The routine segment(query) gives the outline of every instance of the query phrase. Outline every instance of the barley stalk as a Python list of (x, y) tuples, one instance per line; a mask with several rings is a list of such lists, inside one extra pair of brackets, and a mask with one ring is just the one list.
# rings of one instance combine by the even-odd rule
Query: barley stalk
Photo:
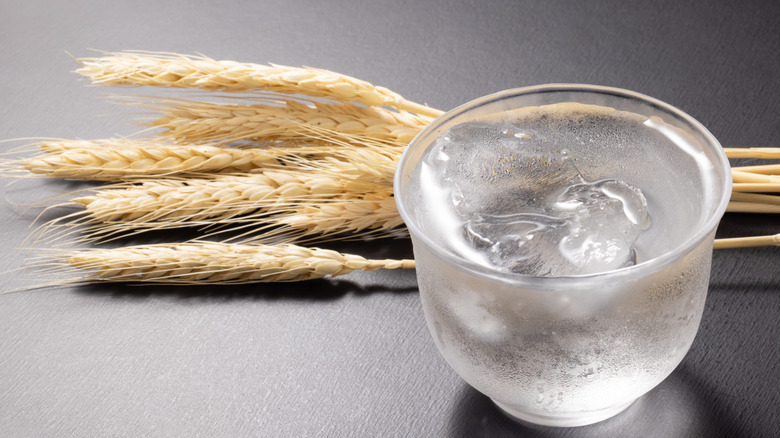
[(76, 198), (71, 201), (84, 207), (94, 221), (103, 222), (125, 222), (152, 223), (185, 221), (219, 221), (277, 206), (287, 207), (302, 202), (312, 202), (340, 196), (346, 193), (360, 193), (385, 189), (372, 184), (331, 175), (302, 171), (285, 171), (279, 170), (239, 176), (218, 176), (213, 178), (165, 179), (144, 181), (139, 184), (117, 184), (110, 188), (96, 191), (94, 195)]
[(730, 197), (730, 201), (745, 202), (775, 205), (780, 205), (780, 196), (764, 194), (752, 193), (733, 192)]
[(744, 172), (748, 172), (767, 175), (780, 175), (780, 164), (767, 164), (763, 165), (743, 166), (733, 167), (732, 170)]
[[(322, 278), (331, 278), (347, 274), (356, 270), (399, 269), (415, 269), (415, 260), (404, 259), (398, 260), (387, 259), (373, 260), (356, 255), (318, 248), (308, 248), (290, 244), (267, 245), (259, 244), (254, 245), (200, 242), (179, 244), (140, 245), (110, 249), (92, 249), (69, 251), (54, 264), (61, 270), (63, 264), (90, 273), (73, 281), (79, 283), (109, 282), (196, 285), (215, 284), (224, 285), (269, 282), (291, 282)], [(715, 249), (753, 246), (780, 245), (780, 235), (715, 240)]]
[(317, 248), (308, 248), (290, 244), (266, 245), (253, 245), (200, 242), (201, 243), (145, 245), (106, 249), (89, 249), (69, 252), (63, 258), (67, 264), (78, 269), (93, 271), (90, 275), (84, 278), (83, 282), (144, 282), (178, 284), (241, 284), (263, 282), (286, 282), (335, 277), (359, 270), (414, 268), (414, 260), (371, 260), (357, 255), (340, 253), (335, 251)]
[(750, 183), (771, 184), (775, 184), (780, 186), (780, 176), (776, 175), (772, 175), (762, 174), (745, 171), (734, 169), (732, 169), (732, 177), (734, 183)]
[(162, 128), (161, 136), (177, 142), (194, 143), (225, 143), (237, 141), (262, 144), (269, 141), (309, 139), (312, 127), (348, 135), (378, 139), (399, 146), (405, 146), (433, 119), (406, 112), (391, 111), (383, 108), (359, 106), (351, 103), (327, 103), (315, 101), (304, 103), (287, 99), (266, 104), (236, 105), (174, 99), (160, 99), (150, 98), (139, 100), (134, 104), (161, 112), (162, 116), (147, 123), (149, 127)]
[(48, 154), (15, 160), (6, 160), (1, 167), (7, 171), (25, 170), (33, 174), (56, 178), (109, 181), (166, 176), (202, 176), (207, 173), (236, 174), (254, 172), (274, 168), (290, 168), (310, 169), (314, 171), (337, 173), (345, 177), (392, 183), (392, 177), (399, 154), (398, 149), (390, 147), (367, 147), (359, 149), (332, 144), (319, 145), (313, 144), (285, 147), (253, 148), (248, 149), (205, 145), (174, 145), (151, 141), (122, 139), (87, 140), (53, 140), (41, 142), (37, 145)]
[(727, 212), (742, 213), (780, 213), (780, 196), (757, 193), (749, 193), (734, 191), (731, 195), (729, 203), (726, 210)]
[(146, 52), (109, 53), (97, 58), (82, 58), (78, 60), (81, 66), (76, 72), (87, 77), (95, 84), (108, 85), (142, 85), (193, 88), (216, 91), (236, 91), (240, 92), (257, 90), (291, 94), (300, 94), (339, 101), (352, 101), (370, 106), (389, 106), (431, 117), (438, 117), (442, 112), (421, 104), (411, 102), (387, 88), (376, 86), (359, 79), (322, 69), (293, 67), (278, 65), (263, 65), (223, 60), (215, 60), (202, 56), (192, 56)]
[[(226, 202), (215, 198), (210, 205), (191, 205), (179, 198), (174, 209), (164, 204), (172, 197), (157, 202), (164, 206), (157, 209), (143, 207), (147, 214), (139, 215), (138, 205), (144, 206), (144, 199), (138, 200), (136, 196), (120, 196), (91, 202), (84, 211), (48, 222), (38, 230), (39, 240), (52, 242), (79, 232), (81, 242), (109, 241), (142, 233), (147, 231), (188, 227), (200, 229), (203, 238), (218, 238), (222, 240), (245, 243), (291, 241), (309, 243), (317, 241), (407, 236), (402, 220), (397, 211), (391, 189), (383, 189), (340, 193), (319, 198), (311, 196), (303, 200), (280, 197), (270, 197), (266, 200), (249, 201), (231, 198)], [(183, 195), (180, 190), (175, 196)]]
[(747, 158), (770, 159), (776, 159), (780, 158), (780, 148), (723, 148), (728, 158)]
[(780, 184), (769, 182), (771, 183), (734, 183), (732, 187), (733, 192), (762, 193), (775, 193), (780, 192)]
[(764, 246), (780, 246), (780, 234), (775, 235), (757, 236), (733, 238), (716, 239), (714, 245), (714, 249), (727, 249)]
[(725, 212), (740, 213), (780, 213), (780, 205), (735, 201), (730, 201)]
[(56, 178), (108, 181), (132, 178), (209, 173), (243, 173), (278, 164), (278, 158), (289, 152), (273, 149), (246, 149), (228, 148), (205, 145), (190, 145), (186, 146), (126, 139), (103, 139), (90, 141), (84, 140), (63, 140), (42, 142), (39, 147), (48, 154), (19, 160), (11, 164), (35, 174)]

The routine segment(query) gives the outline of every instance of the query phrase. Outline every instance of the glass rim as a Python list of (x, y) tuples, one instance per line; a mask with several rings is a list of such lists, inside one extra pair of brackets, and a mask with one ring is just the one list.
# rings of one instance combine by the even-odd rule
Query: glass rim
[[(584, 284), (610, 279), (639, 278), (661, 270), (700, 245), (709, 234), (715, 230), (726, 210), (732, 188), (732, 181), (729, 161), (719, 142), (706, 127), (685, 112), (667, 103), (643, 94), (620, 88), (583, 84), (553, 83), (541, 85), (509, 89), (483, 96), (463, 104), (443, 114), (434, 120), (415, 136), (405, 149), (397, 165), (393, 185), (395, 201), (400, 215), (410, 233), (414, 238), (422, 241), (429, 250), (446, 263), (480, 277), (520, 286), (524, 285), (542, 288), (553, 286)], [(601, 272), (588, 274), (553, 276), (540, 276), (500, 271), (467, 259), (452, 252), (435, 242), (421, 230), (407, 208), (402, 189), (407, 183), (401, 179), (414, 151), (441, 126), (466, 112), (478, 107), (503, 99), (516, 96), (549, 92), (554, 91), (581, 92), (615, 96), (621, 98), (638, 100), (681, 119), (705, 138), (707, 146), (711, 146), (715, 158), (712, 162), (713, 166), (723, 173), (722, 190), (718, 204), (712, 211), (703, 226), (699, 227), (691, 236), (667, 252), (635, 265)]]

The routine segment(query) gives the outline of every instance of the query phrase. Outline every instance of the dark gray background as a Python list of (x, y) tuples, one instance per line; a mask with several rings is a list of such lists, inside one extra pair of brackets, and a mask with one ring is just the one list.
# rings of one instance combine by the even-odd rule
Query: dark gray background
[[(417, 437), (542, 436), (593, 437), (616, 436), (776, 436), (780, 433), (779, 402), (780, 277), (777, 248), (715, 251), (710, 293), (699, 335), (685, 360), (670, 378), (619, 417), (594, 426), (574, 429), (525, 428), (504, 417), (486, 398), (464, 384), (441, 360), (424, 325), (413, 271), (357, 273), (338, 281), (230, 288), (64, 287), (0, 295), (0, 436), (404, 436)], [(503, 89), (554, 82), (581, 82), (626, 88), (662, 99), (698, 118), (726, 146), (778, 146), (780, 123), (780, 8), (775, 1), (630, 2), (626, 1), (301, 1), (98, 1), (0, 0), (0, 137), (98, 138), (135, 133), (128, 110), (106, 102), (110, 89), (90, 87), (71, 71), (78, 65), (67, 55), (92, 56), (88, 49), (115, 50), (134, 49), (205, 54), (214, 58), (327, 68), (391, 88), (409, 98), (444, 110)], [(37, 212), (18, 204), (38, 201), (69, 188), (60, 182), (33, 180), (2, 187), (0, 272), (21, 267), (20, 247)], [(778, 217), (728, 214), (721, 224), (718, 237), (778, 233)], [(349, 246), (350, 250), (375, 257), (411, 255), (407, 240)], [(0, 276), (3, 292), (36, 282), (17, 271)], [(2, 151), (18, 146), (19, 142), (0, 143)]]

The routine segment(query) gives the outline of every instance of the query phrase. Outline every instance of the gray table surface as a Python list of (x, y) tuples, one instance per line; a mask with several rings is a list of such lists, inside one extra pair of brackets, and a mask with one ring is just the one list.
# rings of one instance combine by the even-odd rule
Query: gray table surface
[[(424, 323), (413, 271), (357, 273), (338, 281), (264, 286), (188, 288), (96, 286), (54, 288), (0, 295), (0, 437), (159, 436), (406, 436), (413, 437), (482, 436), (651, 437), (780, 436), (780, 354), (780, 274), (777, 248), (716, 250), (708, 299), (699, 335), (686, 358), (671, 377), (618, 417), (596, 425), (570, 429), (528, 428), (506, 418), (483, 396), (463, 383), (438, 355)], [(349, 74), (392, 89), (409, 98), (444, 110), (503, 89), (555, 82), (588, 83), (628, 88), (669, 102), (703, 122), (726, 147), (780, 146), (780, 8), (775, 1), (417, 1), (315, 1), (293, 0), (237, 1), (0, 1), (0, 137), (100, 138), (135, 133), (131, 111), (108, 102), (109, 89), (90, 87), (71, 71), (78, 67), (70, 56), (93, 56), (89, 49), (170, 51), (252, 62), (315, 66)], [(21, 250), (37, 211), (22, 204), (41, 201), (71, 186), (41, 179), (2, 186), (0, 272), (12, 271), (22, 265)], [(777, 216), (728, 214), (721, 224), (718, 237), (780, 233)], [(409, 241), (354, 244), (348, 249), (370, 256), (411, 256)], [(36, 279), (15, 270), (0, 277), (0, 291), (31, 285)], [(0, 143), (3, 152), (19, 142)]]

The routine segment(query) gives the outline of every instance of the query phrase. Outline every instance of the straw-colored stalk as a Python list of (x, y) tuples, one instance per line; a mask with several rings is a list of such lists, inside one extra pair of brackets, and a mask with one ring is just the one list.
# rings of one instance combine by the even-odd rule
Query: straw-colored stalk
[(780, 148), (723, 148), (728, 158), (745, 158), (768, 159), (780, 159)]
[(406, 146), (432, 119), (407, 112), (391, 111), (383, 108), (359, 106), (351, 103), (327, 103), (315, 101), (304, 103), (289, 99), (263, 104), (240, 105), (236, 104), (223, 104), (175, 99), (146, 98), (137, 100), (136, 105), (159, 111), (162, 116), (145, 124), (152, 127), (161, 128), (159, 135), (177, 142), (194, 143), (216, 143), (263, 144), (276, 141), (305, 141), (311, 138), (313, 128), (351, 136), (358, 139), (365, 137), (381, 140), (400, 147)]
[(387, 88), (373, 85), (365, 81), (327, 70), (276, 65), (264, 65), (212, 59), (202, 56), (192, 56), (146, 52), (119, 52), (96, 58), (82, 58), (77, 61), (82, 65), (76, 72), (87, 77), (95, 84), (108, 85), (142, 85), (170, 87), (196, 88), (215, 91), (243, 92), (256, 90), (292, 94), (300, 94), (343, 102), (352, 101), (369, 106), (389, 106), (431, 117), (438, 117), (442, 112), (421, 104), (411, 102)]
[(740, 213), (780, 213), (780, 196), (764, 194), (754, 193), (732, 192), (730, 201), (727, 207), (727, 212)]
[(733, 192), (730, 197), (730, 201), (735, 202), (740, 202), (760, 204), (773, 205), (780, 205), (780, 196), (765, 194), (751, 193)]
[(357, 255), (341, 253), (327, 249), (309, 248), (289, 244), (267, 245), (247, 245), (203, 242), (197, 243), (130, 246), (112, 249), (88, 249), (69, 252), (61, 259), (68, 265), (81, 270), (93, 271), (88, 275), (79, 279), (80, 283), (103, 282), (143, 282), (177, 284), (240, 284), (264, 282), (287, 282), (340, 276), (356, 270), (415, 268), (414, 260), (370, 260)]
[[(734, 183), (730, 201), (726, 212), (745, 213), (780, 213), (780, 196), (766, 194), (780, 192), (780, 176), (774, 175), (763, 166), (732, 168), (732, 175)], [(755, 173), (751, 170), (770, 173)]]
[(780, 186), (780, 176), (776, 175), (758, 173), (736, 169), (732, 169), (732, 176), (734, 183), (752, 183), (776, 185)]
[(775, 235), (757, 236), (746, 237), (730, 238), (716, 239), (714, 245), (714, 249), (729, 249), (750, 247), (771, 246), (780, 246), (780, 234)]
[(766, 164), (762, 165), (744, 166), (732, 167), (732, 171), (747, 172), (758, 174), (769, 175), (780, 175), (780, 164)]
[(761, 193), (776, 193), (780, 192), (780, 184), (776, 183), (734, 183), (732, 187), (733, 192)]
[(730, 201), (725, 211), (733, 213), (762, 213), (773, 214), (780, 213), (780, 205), (767, 203), (746, 202), (738, 201)]

